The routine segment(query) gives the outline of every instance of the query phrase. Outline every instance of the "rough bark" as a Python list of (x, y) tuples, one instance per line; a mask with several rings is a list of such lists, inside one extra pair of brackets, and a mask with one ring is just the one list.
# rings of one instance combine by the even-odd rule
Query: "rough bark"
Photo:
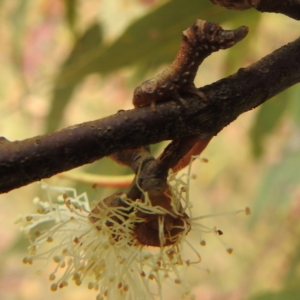
[(186, 96), (189, 105), (187, 109), (176, 101), (167, 101), (157, 104), (157, 111), (153, 112), (149, 106), (120, 112), (107, 118), (84, 123), (42, 136), (35, 137), (21, 141), (10, 142), (4, 138), (0, 139), (0, 192), (3, 193), (41, 179), (49, 177), (61, 172), (89, 163), (123, 149), (132, 149), (166, 140), (174, 140), (197, 134), (201, 139), (209, 139), (233, 121), (241, 114), (256, 107), (284, 90), (300, 81), (300, 39), (284, 46), (250, 66), (239, 70), (235, 74), (200, 89), (206, 95), (207, 101), (201, 101), (195, 96)]
[(244, 10), (254, 8), (261, 12), (265, 12), (280, 13), (295, 19), (298, 20), (300, 19), (300, 0), (210, 0), (215, 4), (225, 7), (229, 9), (240, 10)]

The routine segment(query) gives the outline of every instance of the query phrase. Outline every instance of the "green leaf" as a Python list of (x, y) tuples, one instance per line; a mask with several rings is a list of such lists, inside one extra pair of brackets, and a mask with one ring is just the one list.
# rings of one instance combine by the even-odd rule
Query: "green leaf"
[(77, 4), (78, 4), (77, 0), (66, 0), (64, 1), (65, 7), (65, 12), (66, 20), (71, 31), (74, 35), (75, 37), (77, 36), (75, 27), (77, 14), (76, 12)]
[[(199, 18), (209, 20), (215, 22), (222, 22), (235, 19), (239, 15), (235, 12), (229, 11), (213, 5), (208, 1), (191, 0), (187, 2), (186, 0), (173, 0), (161, 6), (135, 22), (127, 28), (123, 34), (115, 42), (110, 45), (99, 47), (85, 47), (82, 52), (76, 56), (74, 55), (77, 45), (63, 66), (55, 85), (52, 109), (49, 117), (54, 121), (48, 126), (48, 130), (54, 130), (60, 121), (65, 107), (62, 103), (68, 103), (71, 97), (75, 87), (86, 76), (92, 73), (97, 73), (105, 75), (124, 67), (135, 65), (145, 73), (150, 70), (162, 64), (171, 62), (174, 58), (178, 50), (181, 40), (181, 32), (193, 24), (194, 21)], [(245, 12), (247, 15), (252, 13)], [(140, 77), (139, 81), (143, 81)]]
[(54, 85), (52, 106), (48, 116), (47, 127), (47, 131), (54, 131), (58, 126), (63, 115), (65, 108), (71, 99), (74, 90), (84, 77), (94, 71), (88, 68), (87, 62), (89, 61), (91, 55), (99, 53), (102, 43), (102, 35), (100, 25), (97, 23), (93, 23), (87, 30), (78, 40), (69, 56), (63, 65)]
[(300, 288), (299, 286), (297, 287), (287, 287), (281, 291), (277, 292), (266, 292), (262, 293), (250, 298), (250, 300), (294, 300), (299, 299), (300, 292)]
[(251, 53), (254, 45), (256, 45), (256, 40), (260, 22), (262, 18), (262, 14), (257, 12), (255, 13), (252, 11), (247, 11), (248, 13), (244, 12), (240, 14), (231, 20), (230, 24), (232, 25), (232, 29), (238, 28), (239, 26), (244, 25), (249, 26), (249, 32), (242, 42), (238, 43), (226, 51), (227, 56), (226, 59), (225, 64), (224, 76), (227, 76), (235, 72), (244, 65), (243, 63)]
[(261, 215), (261, 213), (266, 211), (267, 209), (272, 210), (277, 209), (289, 204), (289, 201), (292, 199), (289, 196), (291, 192), (300, 182), (300, 172), (299, 168), (300, 162), (300, 152), (291, 152), (285, 154), (282, 160), (268, 169), (265, 174), (260, 181), (260, 185), (258, 189), (258, 193), (252, 208), (252, 219), (251, 221), (252, 225), (258, 220)]
[(109, 73), (123, 67), (131, 65), (136, 65), (148, 71), (162, 64), (171, 62), (174, 58), (178, 50), (181, 40), (181, 32), (190, 26), (199, 18), (217, 22), (221, 22), (234, 19), (237, 15), (227, 10), (223, 10), (214, 6), (208, 1), (189, 0), (188, 6), (186, 0), (176, 0), (167, 3), (140, 19), (133, 23), (116, 42), (102, 51), (95, 59), (92, 63), (93, 66), (98, 66), (97, 71), (103, 74)]
[(290, 114), (292, 118), (298, 126), (299, 128), (300, 126), (300, 86), (299, 84), (290, 88), (288, 94), (289, 98), (288, 98), (290, 103), (289, 110), (289, 114)]
[(289, 268), (287, 268), (287, 272), (286, 276), (285, 281), (287, 285), (293, 285), (293, 283), (296, 287), (299, 284), (300, 280), (299, 276), (300, 276), (299, 272), (300, 262), (300, 242), (299, 240), (295, 240), (296, 243), (294, 247), (294, 252), (289, 259)]
[(250, 132), (250, 138), (252, 146), (252, 150), (255, 157), (260, 157), (263, 153), (263, 143), (266, 137), (273, 131), (288, 107), (289, 103), (286, 99), (289, 99), (289, 90), (287, 90), (278, 95), (271, 100), (265, 103), (260, 107), (258, 111), (253, 125)]
[(20, 1), (13, 12), (11, 16), (11, 25), (13, 29), (12, 42), (12, 47), (11, 45), (12, 52), (12, 56), (14, 64), (18, 71), (17, 74), (19, 74), (21, 78), (23, 84), (26, 86), (24, 78), (22, 76), (23, 72), (22, 59), (24, 49), (23, 45), (24, 41), (24, 33), (26, 26), (26, 19), (28, 11), (30, 8), (30, 0), (23, 0), (25, 1)]

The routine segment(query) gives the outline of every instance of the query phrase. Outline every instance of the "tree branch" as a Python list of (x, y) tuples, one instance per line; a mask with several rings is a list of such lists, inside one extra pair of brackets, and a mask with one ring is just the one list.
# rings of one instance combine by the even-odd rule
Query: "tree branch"
[(157, 104), (157, 111), (153, 112), (150, 106), (120, 112), (109, 117), (66, 128), (60, 131), (20, 141), (9, 142), (4, 138), (0, 139), (0, 193), (6, 192), (44, 178), (47, 178), (61, 172), (89, 163), (123, 149), (132, 149), (166, 140), (173, 140), (197, 134), (201, 139), (209, 139), (233, 121), (241, 114), (256, 107), (284, 90), (300, 81), (300, 39), (282, 47), (249, 67), (241, 69), (233, 75), (200, 89), (206, 96), (207, 100), (200, 101), (198, 97), (190, 95), (184, 98), (188, 101), (188, 110), (176, 101), (168, 101)]
[(300, 21), (300, 0), (210, 0), (215, 4), (229, 8), (227, 9), (244, 10), (251, 8), (255, 8), (261, 12), (267, 12), (280, 13)]

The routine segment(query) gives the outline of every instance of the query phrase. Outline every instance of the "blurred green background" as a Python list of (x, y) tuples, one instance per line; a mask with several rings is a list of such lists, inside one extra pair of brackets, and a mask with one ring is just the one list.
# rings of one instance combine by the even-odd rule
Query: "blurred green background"
[[(0, 0), (0, 64), (0, 135), (10, 140), (24, 139), (68, 126), (110, 115), (121, 109), (132, 108), (131, 100), (134, 87), (164, 69), (175, 57), (181, 38), (181, 32), (188, 27), (198, 18), (221, 23), (224, 28), (231, 29), (241, 25), (250, 26), (250, 33), (246, 39), (231, 49), (213, 54), (201, 65), (195, 84), (199, 86), (211, 83), (248, 65), (298, 36), (299, 26), (295, 21), (280, 15), (259, 13), (255, 11), (233, 12), (212, 5), (209, 0), (175, 0), (171, 1), (153, 0), (21, 0)], [(194, 205), (194, 216), (209, 213), (230, 211), (249, 206), (253, 210), (250, 217), (237, 216), (210, 219), (207, 225), (219, 227), (224, 233), (223, 240), (235, 250), (231, 256), (227, 254), (222, 244), (207, 236), (207, 246), (199, 250), (202, 256), (201, 267), (210, 269), (210, 274), (201, 271), (188, 274), (197, 300), (239, 300), (300, 299), (300, 228), (298, 220), (300, 215), (300, 89), (296, 85), (254, 111), (244, 114), (214, 138), (203, 154), (209, 161), (208, 165), (196, 161), (192, 169), (197, 178), (191, 182), (191, 199)], [(0, 298), (6, 300), (37, 300), (94, 298), (94, 294), (83, 287), (69, 287), (55, 293), (50, 292), (47, 272), (39, 276), (35, 274), (35, 267), (24, 266), (21, 262), (27, 251), (27, 245), (14, 222), (17, 215), (33, 211), (32, 199), (40, 193), (39, 186), (35, 183), (0, 196)], [(47, 180), (50, 185), (73, 186), (80, 192), (87, 191), (90, 200), (101, 199), (116, 191), (110, 188), (100, 187), (94, 190), (91, 184), (85, 184), (57, 176)], [(92, 174), (111, 175), (130, 175), (128, 168), (122, 167), (107, 159), (79, 168)], [(166, 299), (180, 300), (180, 296), (170, 289), (167, 293)], [(166, 143), (153, 146), (154, 153), (160, 153)]]

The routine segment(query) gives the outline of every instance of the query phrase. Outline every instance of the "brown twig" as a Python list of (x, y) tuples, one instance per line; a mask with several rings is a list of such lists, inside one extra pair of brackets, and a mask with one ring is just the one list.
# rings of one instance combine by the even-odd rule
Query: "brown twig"
[(106, 118), (77, 125), (52, 133), (20, 141), (10, 142), (3, 139), (0, 145), (0, 192), (6, 192), (38, 180), (49, 177), (61, 172), (89, 163), (123, 149), (132, 149), (166, 140), (173, 140), (193, 135), (197, 135), (203, 139), (211, 138), (233, 121), (241, 114), (256, 107), (284, 90), (300, 81), (300, 38), (275, 51), (247, 68), (241, 69), (235, 74), (205, 87), (201, 89), (207, 96), (208, 100), (200, 102), (198, 97), (190, 95), (187, 99), (190, 108), (185, 108), (177, 102), (169, 101), (157, 104), (157, 113), (153, 112), (149, 106), (121, 112)]
[(267, 12), (280, 13), (290, 17), (297, 20), (300, 20), (300, 0), (210, 0), (215, 4), (226, 7), (227, 9), (244, 10), (251, 8), (254, 8), (261, 12)]
[[(241, 69), (235, 74), (198, 90), (205, 95), (206, 99), (201, 101), (197, 95), (190, 94), (185, 98), (188, 104), (187, 109), (175, 101), (166, 101), (157, 104), (157, 111), (154, 113), (149, 106), (121, 112), (107, 118), (93, 121), (70, 127), (57, 132), (20, 141), (10, 142), (4, 138), (0, 138), (0, 194), (33, 182), (94, 161), (103, 157), (125, 149), (133, 149), (166, 140), (183, 140), (194, 135), (201, 140), (208, 141), (221, 130), (233, 121), (241, 114), (256, 107), (284, 90), (300, 81), (300, 38), (268, 55), (259, 61), (246, 68)], [(299, 19), (299, 0), (259, 0), (214, 0), (214, 2), (225, 6), (229, 4), (255, 4), (259, 10), (279, 12)], [(189, 155), (194, 147), (192, 143), (190, 149), (182, 147), (179, 142), (177, 149)], [(201, 141), (198, 151), (205, 146)], [(176, 158), (175, 154), (169, 153), (169, 158), (172, 156)]]

